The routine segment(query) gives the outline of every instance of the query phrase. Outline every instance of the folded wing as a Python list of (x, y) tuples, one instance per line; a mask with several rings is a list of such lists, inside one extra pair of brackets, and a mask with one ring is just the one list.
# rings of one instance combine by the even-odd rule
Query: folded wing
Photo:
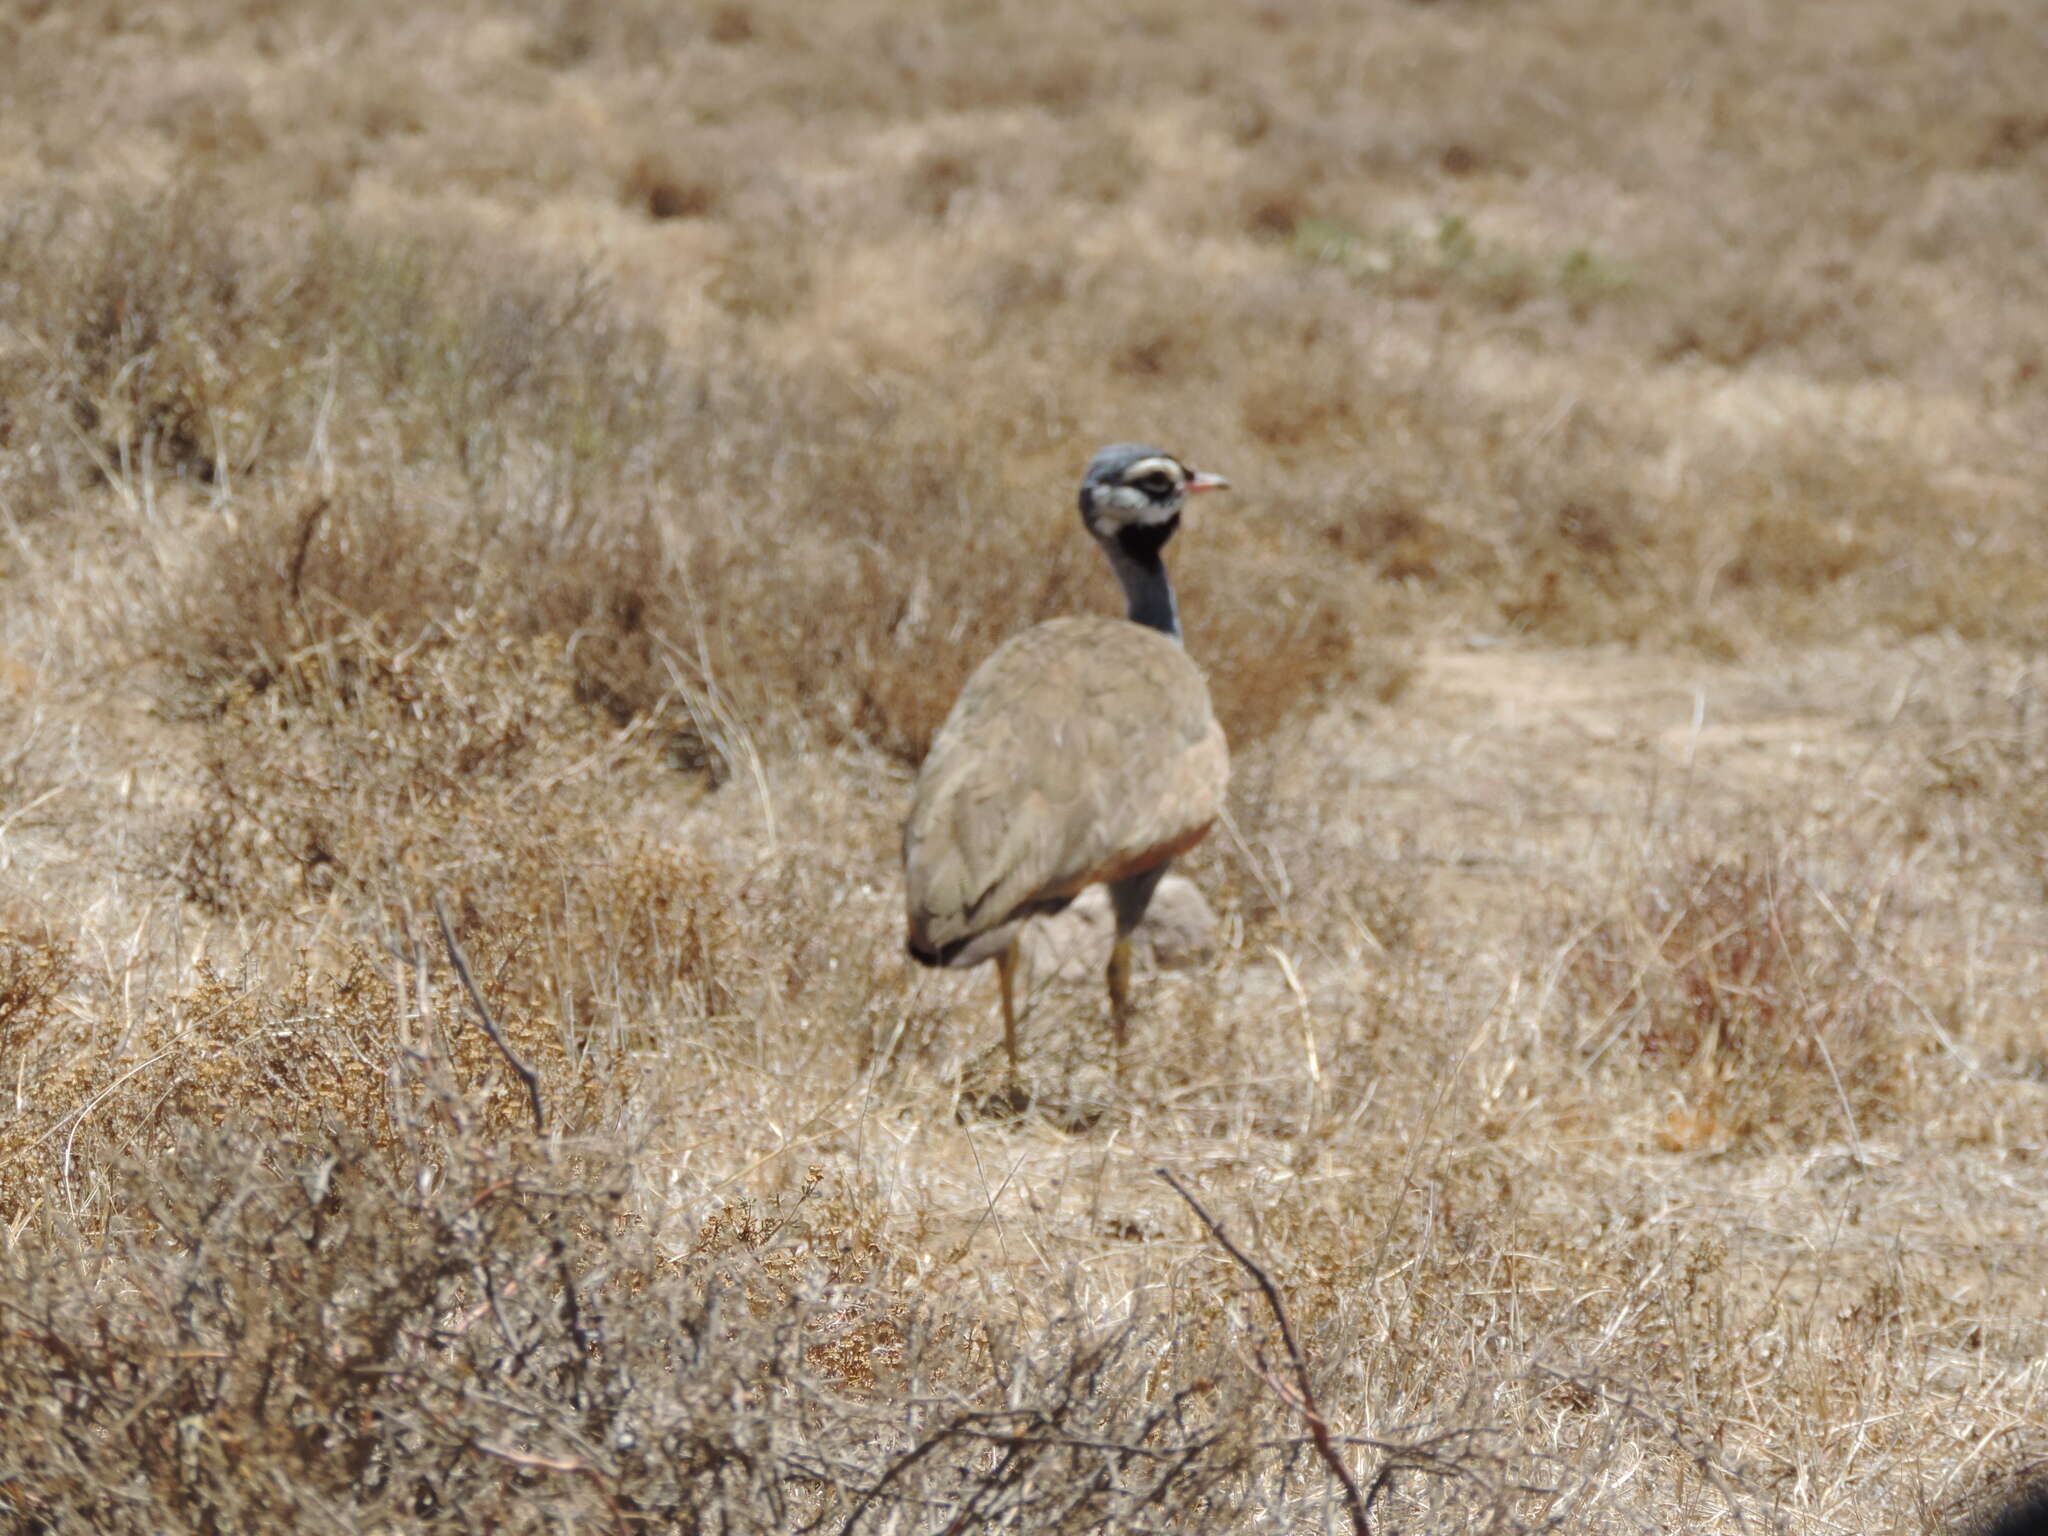
[(1010, 639), (973, 674), (938, 735), (919, 775), (904, 840), (910, 945), (926, 959), (976, 958), (973, 941), (1035, 911), (1060, 905), (1091, 883), (1121, 879), (1169, 859), (1200, 841), (1222, 808), (1228, 755), (1201, 673), (1168, 635), (1125, 620), (1086, 617), (1052, 620)]

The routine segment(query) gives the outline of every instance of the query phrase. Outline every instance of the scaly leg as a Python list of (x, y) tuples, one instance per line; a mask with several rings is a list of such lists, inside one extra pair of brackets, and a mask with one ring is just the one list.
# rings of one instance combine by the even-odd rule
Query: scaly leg
[(1015, 943), (1005, 947), (996, 957), (1000, 982), (1005, 1041), (1012, 1088), (1019, 1082), (1019, 1053), (1013, 990), (1017, 955)]
[(1113, 1069), (1120, 1073), (1125, 1050), (1129, 1020), (1133, 1010), (1130, 999), (1131, 959), (1129, 937), (1142, 921), (1151, 899), (1168, 866), (1162, 863), (1108, 886), (1117, 929), (1109, 964), (1108, 982), (1111, 1004), (1114, 1048)]
[(1120, 1072), (1125, 1052), (1129, 1018), (1132, 1011), (1129, 996), (1130, 987), (1131, 955), (1128, 937), (1120, 931), (1114, 942), (1110, 957), (1107, 976), (1112, 1016), (1113, 1040), (1113, 1068)]

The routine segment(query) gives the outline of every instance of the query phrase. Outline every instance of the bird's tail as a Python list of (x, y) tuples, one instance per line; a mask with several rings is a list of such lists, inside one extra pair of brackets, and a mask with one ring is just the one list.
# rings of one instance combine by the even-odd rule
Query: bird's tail
[[(932, 943), (921, 925), (913, 923), (907, 936), (906, 949), (911, 958), (928, 967), (940, 968), (976, 963), (994, 952), (994, 948), (970, 957), (967, 952), (974, 946), (987, 943), (991, 935), (973, 933), (942, 943)], [(995, 949), (1007, 943), (1008, 934), (996, 935)]]

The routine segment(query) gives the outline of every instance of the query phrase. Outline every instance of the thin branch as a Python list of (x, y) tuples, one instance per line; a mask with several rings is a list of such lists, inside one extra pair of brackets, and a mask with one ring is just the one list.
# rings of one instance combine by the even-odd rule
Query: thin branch
[(1736, 1490), (1726, 1472), (1714, 1458), (1706, 1441), (1685, 1432), (1681, 1410), (1676, 1424), (1638, 1404), (1634, 1391), (1611, 1389), (1604, 1378), (1592, 1373), (1573, 1373), (1540, 1361), (1532, 1363), (1531, 1372), (1569, 1385), (1621, 1411), (1623, 1415), (1662, 1434), (1690, 1458), (1699, 1474), (1723, 1499), (1738, 1531), (1747, 1532), (1750, 1528)]
[(1342, 1486), (1354, 1536), (1371, 1536), (1365, 1499), (1354, 1476), (1336, 1450), (1327, 1420), (1322, 1414), (1303, 1355), (1277, 1287), (1262, 1267), (1247, 1256), (1172, 1172), (1162, 1167), (1155, 1171), (1182, 1198), (1223, 1249), (1258, 1285), (1272, 1314), (1291, 1363), (1298, 1394), (1283, 1394), (1283, 1399), (1304, 1417), (1315, 1451)]
[(590, 1476), (602, 1482), (607, 1479), (607, 1473), (577, 1458), (551, 1458), (498, 1447), (480, 1439), (472, 1439), (471, 1443), (477, 1451), (515, 1466), (569, 1474)]
[[(450, 1337), (459, 1337), (488, 1312), (498, 1309), (500, 1297), (498, 1292), (488, 1291), (486, 1301), (475, 1303), (449, 1330)], [(551, 1256), (548, 1250), (543, 1249), (532, 1257), (521, 1272), (506, 1283), (502, 1292), (503, 1298), (509, 1299), (517, 1294), (524, 1280), (538, 1272)], [(508, 1345), (515, 1348), (519, 1347), (510, 1339), (509, 1328), (504, 1324), (501, 1316), (501, 1331), (506, 1334)]]
[(545, 1116), (538, 1074), (514, 1052), (480, 993), (463, 953), (456, 939), (439, 892), (432, 894), (432, 905), (450, 962), (461, 980), (483, 1030), (527, 1089), (536, 1134), (544, 1134)]
[(304, 570), (314, 536), (322, 519), (331, 507), (330, 497), (323, 495), (316, 498), (301, 515), (295, 538), (294, 547), (287, 569), (287, 592), (292, 604), (297, 607), (301, 600)]
[(613, 1493), (618, 1475), (575, 1457), (561, 1458), (546, 1457), (494, 1445), (474, 1436), (468, 1442), (476, 1451), (516, 1467), (590, 1478), (611, 1516), (614, 1530), (624, 1532), (632, 1528)]

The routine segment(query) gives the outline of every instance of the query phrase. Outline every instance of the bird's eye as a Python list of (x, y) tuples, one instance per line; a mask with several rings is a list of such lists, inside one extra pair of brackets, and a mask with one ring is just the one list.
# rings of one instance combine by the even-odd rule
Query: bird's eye
[(1142, 477), (1136, 482), (1138, 488), (1150, 498), (1164, 498), (1172, 494), (1176, 487), (1172, 477), (1163, 471), (1155, 471)]

